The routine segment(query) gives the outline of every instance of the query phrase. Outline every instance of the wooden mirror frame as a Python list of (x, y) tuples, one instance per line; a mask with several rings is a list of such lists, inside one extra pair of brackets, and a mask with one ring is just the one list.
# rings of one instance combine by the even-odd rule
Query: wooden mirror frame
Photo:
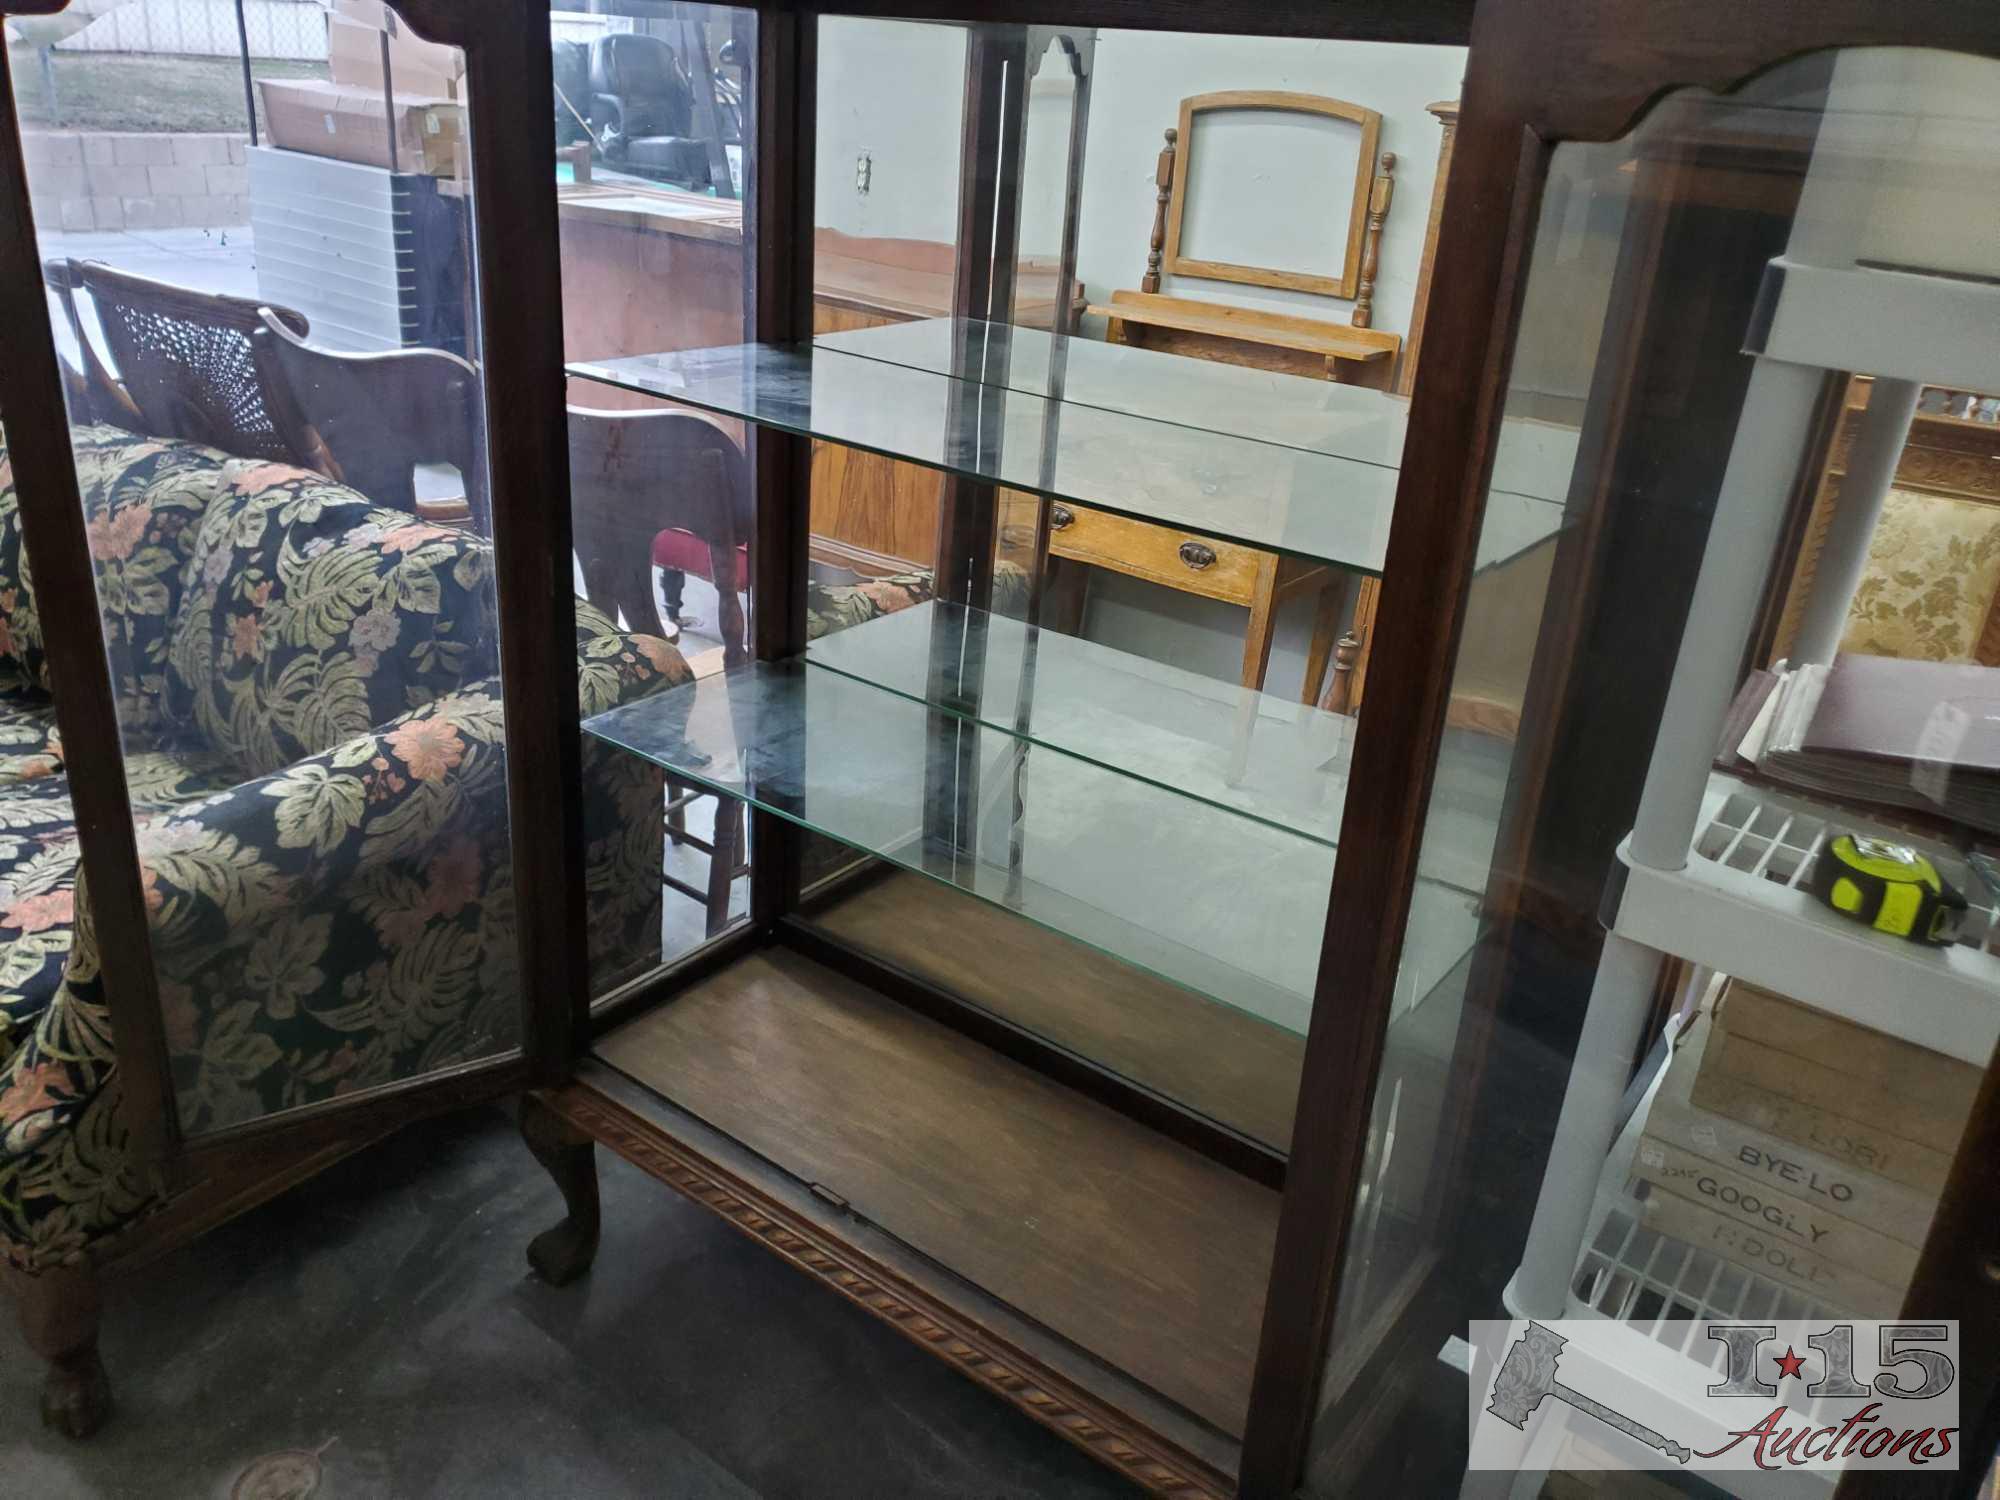
[[(1371, 197), (1378, 169), (1381, 116), (1377, 111), (1331, 97), (1284, 90), (1228, 90), (1189, 96), (1181, 100), (1169, 203), (1164, 265), (1167, 274), (1315, 293), (1350, 300), (1356, 299), (1362, 275), (1363, 245), (1370, 217)], [(1303, 114), (1346, 121), (1360, 127), (1360, 138), (1342, 266), (1339, 276), (1235, 264), (1187, 257), (1181, 249), (1196, 116), (1205, 113), (1248, 110)]]

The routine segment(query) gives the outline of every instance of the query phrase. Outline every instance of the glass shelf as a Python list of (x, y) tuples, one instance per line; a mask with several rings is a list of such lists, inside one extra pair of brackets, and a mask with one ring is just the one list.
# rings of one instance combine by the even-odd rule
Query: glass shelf
[[(807, 647), (807, 661), (1159, 787), (1175, 797), (1191, 798), (1333, 848), (1338, 843), (1356, 720), (1002, 616), (934, 600), (822, 636)], [(1425, 878), (1475, 894), (1482, 891), (1504, 791), (1505, 749), (1487, 736), (1449, 731), (1434, 783), (1437, 820), (1420, 859)]]
[(1140, 779), (1332, 847), (1337, 840), (1355, 720), (997, 615), (942, 601), (932, 601), (822, 636), (807, 647), (807, 661)]
[[(1060, 399), (1066, 404), (1089, 406), (1392, 468), (1399, 466), (1407, 431), (1409, 399), (1384, 391), (1291, 373), (1178, 356), (1152, 349), (1072, 336), (1060, 344)], [(1051, 368), (1059, 350), (1058, 340), (1046, 330), (969, 319), (930, 318), (815, 335), (814, 348), (861, 356), (1037, 395), (1051, 394)], [(1491, 488), (1517, 498), (1563, 504), (1579, 439), (1575, 427), (1519, 417), (1504, 418)]]
[[(750, 344), (571, 364), (568, 373), (746, 421), (903, 459), (954, 474), (1373, 574), (1382, 569), (1398, 475), (1385, 427), (1354, 425), (1356, 457), (1042, 395), (831, 347)], [(1491, 496), (1477, 566), (1492, 566), (1558, 531), (1563, 509), (1555, 500), (1498, 489)], [(1179, 368), (1169, 408), (1182, 413), (1212, 382), (1220, 411), (1246, 406), (1235, 367), (1158, 355)], [(1285, 425), (1275, 411), (1265, 430)]]
[[(735, 798), (982, 899), (1275, 1026), (1303, 1034), (1308, 1022), (1335, 852), (1327, 843), (964, 718), (846, 674), (795, 661), (750, 664), (586, 720), (585, 730), (661, 765), (678, 777)], [(1477, 936), (1477, 897), (1437, 881), (1419, 879), (1412, 928), (1435, 958), (1405, 968), (1441, 976)]]
[(1075, 336), (1061, 341), (1044, 330), (966, 319), (930, 318), (814, 335), (814, 347), (1006, 388), (1029, 395), (1051, 395), (1052, 363), (1060, 351), (1061, 400), (1069, 405), (1088, 406), (1395, 469), (1399, 464), (1407, 426), (1407, 401), (1380, 391), (1296, 374), (1184, 357), (1149, 349)]

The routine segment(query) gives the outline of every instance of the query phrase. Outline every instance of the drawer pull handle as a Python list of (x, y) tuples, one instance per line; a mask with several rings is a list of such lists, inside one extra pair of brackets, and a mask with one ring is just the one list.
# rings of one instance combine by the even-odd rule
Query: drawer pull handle
[(1198, 571), (1212, 566), (1217, 561), (1217, 554), (1213, 548), (1202, 543), (1190, 540), (1182, 543), (1177, 551), (1182, 562), (1191, 569)]
[(1065, 529), (1072, 525), (1075, 519), (1074, 513), (1065, 506), (1059, 504), (1052, 507), (1050, 515), (1050, 524), (1052, 529), (1057, 530)]

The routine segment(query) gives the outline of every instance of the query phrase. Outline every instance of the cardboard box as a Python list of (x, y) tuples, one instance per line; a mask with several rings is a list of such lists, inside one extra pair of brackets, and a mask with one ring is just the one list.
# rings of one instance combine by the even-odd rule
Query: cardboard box
[(1735, 1033), (1726, 1010), (1719, 1017), (1718, 1045), (1711, 1045), (1702, 1080), (1697, 1080), (1696, 1103), (1703, 1103), (1703, 1083), (1709, 1072), (1792, 1100), (1822, 1112), (1848, 1118), (1888, 1136), (1915, 1143), (1948, 1156), (1955, 1152), (1969, 1113), (1960, 1101), (1941, 1091), (1911, 1091), (1839, 1071)]
[(386, 35), (393, 92), (402, 96), (461, 100), (465, 59), (460, 49), (423, 40), (410, 31), (393, 10), (376, 0), (337, 0), (327, 18), (330, 79), (335, 83), (382, 91), (382, 41)]
[(1807, 1293), (1833, 1314), (1865, 1318), (1893, 1318), (1899, 1312), (1903, 1290), (1828, 1261), (1795, 1242), (1723, 1214), (1650, 1184), (1641, 1211), (1642, 1223), (1652, 1229), (1787, 1286)]
[(1868, 1087), (1928, 1101), (1933, 1108), (1963, 1118), (1969, 1115), (1984, 1073), (1980, 1067), (1915, 1045), (1901, 1038), (1815, 1009), (1732, 978), (1723, 993), (1720, 1012), (1722, 1025), (1730, 1034), (1860, 1080)]
[[(282, 148), (374, 166), (391, 167), (388, 110), (382, 93), (319, 80), (259, 79), (258, 83), (271, 143)], [(462, 106), (448, 99), (399, 96), (395, 100), (397, 170), (443, 176), (454, 175), (457, 147), (463, 135)]]
[(1695, 1108), (1727, 1118), (1931, 1195), (1941, 1192), (1950, 1170), (1953, 1155), (1892, 1134), (1871, 1123), (1855, 1120), (1712, 1069), (1697, 1077), (1691, 1101)]
[[(1745, 1120), (1695, 1107), (1691, 1097), (1713, 1027), (1705, 1010), (1691, 1020), (1678, 1039), (1666, 1075), (1651, 1102), (1644, 1124), (1644, 1137), (1673, 1147), (1816, 1206), (1820, 1211), (1865, 1224), (1908, 1246), (1922, 1246), (1937, 1204), (1937, 1187), (1949, 1165), (1949, 1157), (1899, 1142), (1890, 1157), (1856, 1161), (1852, 1152), (1836, 1155), (1763, 1130)], [(1933, 1183), (1928, 1189), (1881, 1174), (1879, 1166), (1893, 1166)], [(1833, 1143), (1852, 1142), (1850, 1130)]]
[(1839, 1216), (1824, 1202), (1810, 1201), (1706, 1160), (1647, 1133), (1639, 1141), (1634, 1166), (1636, 1178), (1703, 1205), (1712, 1212), (1810, 1251), (1817, 1258), (1894, 1287), (1906, 1286), (1915, 1273), (1919, 1250), (1869, 1225)]

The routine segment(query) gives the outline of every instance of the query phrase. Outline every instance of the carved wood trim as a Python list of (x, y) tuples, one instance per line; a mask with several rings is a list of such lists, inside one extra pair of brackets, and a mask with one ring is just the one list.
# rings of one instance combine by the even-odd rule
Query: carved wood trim
[(810, 539), (810, 557), (813, 562), (850, 571), (865, 579), (876, 578), (924, 570), (926, 564), (865, 547), (838, 537), (814, 532)]
[(738, 1230), (878, 1318), (990, 1391), (1153, 1494), (1180, 1500), (1226, 1500), (1236, 1488), (1224, 1475), (1159, 1438), (1133, 1419), (1051, 1371), (1030, 1356), (874, 1260), (586, 1085), (576, 1082), (540, 1096), (551, 1110), (644, 1172), (715, 1213)]
[(1806, 603), (1810, 597), (1817, 577), (1817, 567), (1827, 539), (1839, 489), (1838, 476), (1823, 472), (1806, 520), (1802, 538), (1771, 647), (1761, 664), (1767, 666), (1791, 654), (1802, 622)]

